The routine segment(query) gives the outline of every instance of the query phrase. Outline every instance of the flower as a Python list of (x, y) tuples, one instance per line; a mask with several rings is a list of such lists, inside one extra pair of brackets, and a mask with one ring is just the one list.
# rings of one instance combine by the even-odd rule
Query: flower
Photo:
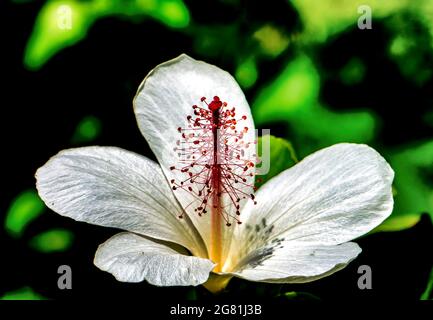
[(255, 163), (254, 126), (247, 101), (234, 79), (226, 72), (212, 65), (182, 55), (156, 67), (143, 81), (134, 100), (134, 108), (140, 130), (160, 163), (120, 148), (95, 146), (63, 150), (38, 169), (36, 175), (38, 192), (48, 207), (59, 214), (83, 222), (126, 230), (113, 236), (97, 248), (94, 262), (97, 267), (114, 275), (117, 280), (128, 282), (146, 281), (156, 286), (180, 286), (204, 284), (211, 291), (220, 291), (233, 276), (259, 282), (280, 283), (298, 283), (312, 281), (329, 275), (343, 268), (362, 251), (357, 244), (350, 241), (370, 231), (390, 215), (393, 205), (391, 187), (394, 174), (387, 162), (373, 149), (365, 145), (342, 143), (318, 151), (267, 182), (254, 194), (254, 167)]

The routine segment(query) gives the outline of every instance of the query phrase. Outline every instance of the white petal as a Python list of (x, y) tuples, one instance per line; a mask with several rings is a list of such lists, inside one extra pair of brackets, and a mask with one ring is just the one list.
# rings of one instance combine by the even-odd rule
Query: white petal
[[(168, 169), (172, 166), (181, 167), (178, 156), (173, 150), (180, 135), (177, 129), (186, 127), (186, 117), (193, 114), (192, 105), (201, 105), (200, 97), (206, 97), (210, 102), (214, 96), (219, 96), (222, 101), (226, 101), (228, 105), (236, 107), (236, 112), (238, 116), (246, 115), (248, 119), (238, 125), (243, 127), (250, 128), (244, 140), (253, 142), (255, 138), (254, 131), (254, 126), (249, 106), (244, 95), (236, 82), (230, 74), (212, 65), (192, 59), (186, 55), (181, 55), (175, 59), (161, 64), (151, 71), (140, 86), (134, 101), (134, 107), (139, 127), (141, 131), (157, 158), (164, 172), (169, 180), (174, 179), (181, 181), (185, 179), (185, 175)], [(190, 194), (179, 189), (175, 193), (179, 201), (185, 209), (207, 245), (210, 241), (210, 215), (198, 218), (194, 210), (196, 206), (190, 205), (198, 200)], [(245, 158), (252, 159), (256, 149), (252, 144), (245, 154)], [(226, 241), (231, 238), (230, 234), (233, 228), (224, 228)], [(253, 177), (246, 182), (253, 185)], [(200, 186), (192, 186), (193, 190), (197, 191)], [(244, 190), (247, 194), (251, 193), (251, 188)], [(229, 213), (234, 214), (233, 210)]]
[(128, 151), (112, 147), (85, 147), (74, 149), (64, 150), (52, 158), (36, 172), (37, 188), (40, 196), (48, 207), (60, 214), (83, 222), (126, 230), (155, 238), (179, 243), (198, 255), (205, 255), (205, 248), (199, 235), (188, 219), (177, 218), (183, 211), (174, 197), (169, 185), (159, 166), (151, 160)]
[(265, 217), (266, 224), (274, 226), (272, 234), (285, 234), (287, 239), (323, 244), (337, 244), (352, 240), (370, 231), (390, 215), (393, 207), (392, 186), (394, 172), (385, 160), (373, 149), (365, 145), (349, 144), (338, 144), (315, 153), (309, 156), (292, 168), (285, 171), (264, 185), (257, 194), (258, 206), (250, 206), (251, 210), (248, 223), (258, 223)]
[(167, 245), (158, 243), (132, 233), (119, 233), (100, 245), (95, 256), (94, 263), (97, 267), (114, 275), (118, 281), (127, 282), (140, 282), (145, 280), (151, 284), (159, 286), (195, 286), (203, 283), (207, 280), (214, 265), (210, 260), (181, 254)]
[(248, 202), (241, 215), (245, 223), (238, 229), (224, 270), (230, 270), (237, 261), (252, 251), (263, 246), (277, 237), (310, 245), (335, 245), (352, 240), (370, 231), (390, 215), (393, 207), (393, 200), (391, 188), (394, 174), (387, 162), (374, 150), (366, 145), (352, 144), (338, 144), (312, 154), (290, 169), (286, 170), (263, 185), (256, 194), (257, 205)]
[(357, 244), (351, 242), (334, 246), (304, 246), (294, 242), (288, 241), (273, 246), (269, 245), (253, 252), (246, 258), (240, 271), (234, 273), (235, 276), (252, 281), (279, 283), (301, 283), (313, 281), (329, 275), (345, 267), (351, 261), (357, 257), (361, 250)]

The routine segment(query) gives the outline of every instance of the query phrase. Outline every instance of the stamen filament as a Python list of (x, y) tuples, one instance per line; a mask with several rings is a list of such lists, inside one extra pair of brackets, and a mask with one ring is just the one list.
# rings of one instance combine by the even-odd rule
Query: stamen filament
[(193, 115), (186, 115), (187, 126), (177, 128), (181, 138), (173, 149), (179, 157), (179, 166), (171, 166), (169, 169), (177, 173), (177, 179), (171, 179), (172, 190), (183, 190), (191, 194), (195, 199), (187, 207), (194, 203), (194, 212), (201, 217), (210, 212), (210, 227), (208, 256), (216, 265), (214, 272), (220, 272), (224, 263), (222, 255), (224, 226), (230, 227), (234, 223), (241, 224), (240, 215), (241, 201), (251, 198), (254, 202), (254, 196), (251, 192), (254, 188), (254, 183), (250, 181), (254, 175), (256, 154), (248, 156), (246, 151), (253, 142), (244, 140), (244, 136), (248, 131), (248, 127), (240, 128), (236, 127), (248, 118), (244, 115), (236, 119), (236, 107), (228, 107), (227, 102), (223, 102), (216, 95), (209, 104), (204, 96), (200, 99), (205, 108), (193, 105)]
[(212, 121), (213, 127), (212, 131), (213, 137), (213, 156), (212, 179), (213, 186), (211, 220), (211, 238), (210, 259), (217, 264), (215, 271), (217, 272), (221, 271), (222, 265), (221, 261), (222, 239), (222, 234), (221, 218), (222, 216), (220, 199), (221, 193), (221, 168), (219, 162), (219, 145), (218, 138), (219, 116), (219, 109), (213, 111), (212, 116)]
[(222, 267), (221, 255), (222, 247), (222, 218), (220, 198), (221, 191), (220, 176), (220, 169), (218, 165), (213, 168), (214, 182), (214, 194), (212, 195), (213, 199), (211, 214), (211, 241), (210, 250), (209, 254), (212, 261), (218, 265), (214, 268), (216, 272), (220, 272)]

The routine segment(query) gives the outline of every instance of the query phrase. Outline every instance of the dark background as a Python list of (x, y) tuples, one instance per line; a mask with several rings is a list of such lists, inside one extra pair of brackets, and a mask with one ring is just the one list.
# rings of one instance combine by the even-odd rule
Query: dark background
[[(295, 7), (287, 1), (276, 1), (271, 4), (254, 4), (250, 1), (184, 1), (191, 14), (191, 24), (184, 30), (176, 30), (150, 18), (135, 20), (110, 16), (97, 20), (82, 41), (57, 53), (42, 67), (34, 71), (23, 63), (23, 55), (37, 16), (45, 1), (0, 1), (1, 42), (1, 136), (3, 140), (0, 205), (0, 222), (4, 222), (13, 199), (24, 190), (34, 189), (34, 171), (60, 150), (85, 145), (113, 145), (153, 157), (136, 124), (132, 108), (132, 99), (140, 82), (152, 67), (184, 52), (194, 57), (214, 64), (234, 74), (239, 61), (256, 49), (251, 43), (250, 36), (260, 26), (271, 23), (289, 37), (302, 33), (304, 26)], [(433, 108), (433, 82), (431, 76), (421, 82), (412, 80), (422, 70), (429, 70), (433, 65), (428, 30), (416, 20), (406, 19), (408, 27), (392, 30), (387, 23), (396, 15), (391, 15), (373, 21), (374, 28), (365, 32), (353, 26), (328, 38), (325, 42), (306, 45), (301, 42), (287, 48), (276, 57), (257, 59), (260, 76), (253, 86), (244, 90), (248, 100), (253, 101), (260, 89), (275, 78), (289, 61), (302, 50), (312, 58), (321, 76), (320, 101), (337, 113), (349, 110), (373, 110), (380, 123), (377, 135), (370, 143), (380, 151), (395, 150), (430, 139), (433, 135), (433, 128), (423, 119)], [(0, 296), (28, 287), (39, 297), (51, 299), (139, 298), (146, 296), (152, 299), (215, 299), (203, 288), (158, 288), (145, 283), (131, 284), (117, 282), (112, 275), (100, 271), (92, 263), (96, 247), (117, 231), (72, 221), (47, 210), (27, 225), (21, 236), (13, 237), (0, 225)], [(419, 299), (426, 288), (433, 263), (433, 228), (429, 213), (425, 213), (416, 225), (401, 231), (375, 233), (358, 240), (364, 252), (343, 271), (310, 284), (282, 286), (250, 283), (235, 278), (221, 297), (272, 297), (278, 294), (293, 291), (309, 293), (299, 295), (297, 299)], [(387, 54), (389, 39), (403, 29), (415, 42), (415, 47), (409, 57), (417, 61), (414, 71), (408, 75)], [(52, 228), (62, 228), (74, 233), (73, 243), (66, 249), (47, 253), (30, 247), (29, 242), (34, 236)], [(361, 57), (367, 67), (363, 80), (355, 85), (344, 83), (337, 76), (342, 66), (353, 56)], [(289, 121), (263, 121), (258, 127), (271, 129), (272, 134), (293, 141), (300, 154), (306, 153)], [(71, 141), (80, 120), (89, 115), (99, 119), (101, 132), (90, 141)], [(59, 290), (57, 286), (57, 267), (63, 264), (71, 265), (73, 272), (73, 290)], [(371, 265), (373, 272), (373, 290), (359, 290), (357, 286), (357, 268), (363, 264)], [(200, 34), (217, 34), (223, 43), (208, 52), (199, 49)], [(431, 187), (433, 170), (428, 165), (421, 173)], [(325, 143), (315, 143), (305, 150), (315, 149)], [(224, 26), (234, 26), (230, 31), (225, 31)]]

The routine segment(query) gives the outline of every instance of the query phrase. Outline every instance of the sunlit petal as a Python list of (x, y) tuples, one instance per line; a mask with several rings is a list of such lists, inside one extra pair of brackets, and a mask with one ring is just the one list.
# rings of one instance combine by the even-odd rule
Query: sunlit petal
[(386, 161), (374, 150), (366, 145), (348, 144), (338, 144), (312, 154), (296, 165), (273, 178), (260, 188), (256, 195), (257, 205), (247, 204), (241, 215), (245, 221), (236, 234), (236, 246), (232, 246), (231, 256), (225, 268), (229, 269), (240, 259), (255, 250), (264, 247), (270, 242), (276, 239), (290, 240), (307, 245), (335, 245), (352, 240), (370, 231), (390, 215), (393, 207), (393, 199), (391, 189), (394, 173)]
[(295, 242), (287, 241), (276, 244), (270, 244), (265, 247), (252, 252), (243, 262), (240, 271), (233, 274), (238, 277), (253, 281), (277, 283), (301, 283), (313, 281), (329, 275), (344, 268), (347, 264), (357, 257), (361, 250), (357, 244), (350, 242), (339, 245), (331, 246), (307, 246)]
[(175, 198), (160, 168), (156, 163), (144, 157), (128, 151), (112, 147), (86, 147), (74, 149), (64, 150), (52, 158), (36, 172), (37, 186), (39, 194), (49, 208), (58, 213), (76, 220), (103, 226), (112, 227), (134, 232), (144, 235), (181, 244), (199, 256), (205, 256), (205, 250), (201, 239), (194, 227), (187, 218), (177, 219), (183, 211)]
[(95, 265), (102, 270), (112, 273), (118, 281), (127, 282), (140, 282), (145, 280), (151, 284), (159, 286), (195, 286), (203, 283), (208, 279), (210, 271), (213, 269), (214, 265), (210, 260), (182, 254), (173, 249), (169, 245), (158, 243), (135, 234), (129, 233), (119, 233), (100, 245), (96, 253), (94, 261)]

